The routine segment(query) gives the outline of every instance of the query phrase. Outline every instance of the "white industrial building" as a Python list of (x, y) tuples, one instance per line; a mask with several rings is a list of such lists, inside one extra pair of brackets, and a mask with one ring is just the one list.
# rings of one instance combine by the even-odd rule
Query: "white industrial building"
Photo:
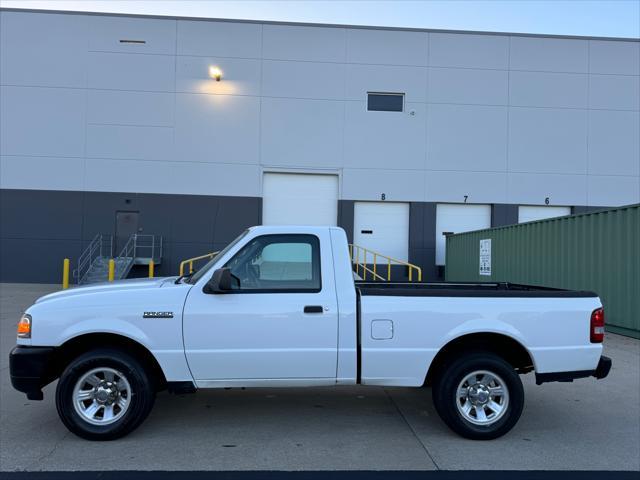
[(180, 260), (219, 248), (249, 225), (264, 223), (334, 224), (344, 227), (352, 242), (422, 266), (427, 280), (437, 279), (444, 261), (444, 232), (456, 232), (640, 202), (640, 44), (638, 40), (314, 25), (2, 9), (1, 14), (0, 281), (58, 281), (63, 257), (75, 259), (98, 233), (116, 235), (116, 252), (133, 232), (163, 236), (161, 273), (174, 274)]

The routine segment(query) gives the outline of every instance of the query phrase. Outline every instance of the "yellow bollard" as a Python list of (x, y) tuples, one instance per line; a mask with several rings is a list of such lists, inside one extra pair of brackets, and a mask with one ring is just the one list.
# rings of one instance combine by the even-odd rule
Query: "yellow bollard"
[(154, 276), (154, 261), (152, 260), (150, 260), (149, 265), (149, 278), (153, 278)]
[(70, 260), (66, 257), (63, 262), (63, 273), (62, 288), (64, 289), (68, 289), (69, 287), (69, 280)]
[(115, 275), (115, 263), (114, 259), (110, 259), (108, 265), (108, 281), (110, 282), (114, 281)]

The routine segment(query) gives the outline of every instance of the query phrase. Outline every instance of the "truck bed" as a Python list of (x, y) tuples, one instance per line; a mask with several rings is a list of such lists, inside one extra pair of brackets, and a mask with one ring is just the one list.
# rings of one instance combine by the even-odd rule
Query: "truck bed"
[(453, 283), (449, 282), (418, 283), (414, 282), (375, 282), (355, 281), (356, 287), (362, 296), (398, 296), (421, 297), (492, 297), (553, 298), (574, 298), (597, 297), (596, 293), (588, 291), (578, 291), (504, 282)]

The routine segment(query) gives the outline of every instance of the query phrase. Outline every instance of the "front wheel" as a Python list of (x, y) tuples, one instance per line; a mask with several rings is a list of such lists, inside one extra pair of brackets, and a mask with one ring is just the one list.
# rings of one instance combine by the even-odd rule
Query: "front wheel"
[(433, 388), (433, 396), (434, 406), (445, 423), (454, 431), (466, 438), (481, 440), (494, 439), (507, 433), (517, 422), (523, 410), (524, 392), (519, 376), (512, 366), (500, 357), (490, 353), (479, 352), (465, 355), (445, 366), (438, 376)]
[(139, 426), (149, 413), (154, 403), (155, 393), (153, 386), (145, 370), (136, 359), (119, 350), (111, 349), (101, 349), (83, 354), (72, 362), (61, 375), (56, 391), (56, 404), (59, 416), (67, 428), (76, 435), (89, 440), (111, 440), (124, 436)]

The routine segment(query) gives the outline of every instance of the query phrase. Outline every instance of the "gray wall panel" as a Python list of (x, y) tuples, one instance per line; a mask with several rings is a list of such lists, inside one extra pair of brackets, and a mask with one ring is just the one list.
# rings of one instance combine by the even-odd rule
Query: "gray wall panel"
[(82, 192), (55, 192), (35, 190), (0, 190), (0, 238), (26, 239), (59, 240), (80, 240), (81, 236), (82, 216)]
[(85, 101), (86, 93), (80, 89), (13, 86), (2, 85), (0, 89), (0, 136), (3, 140), (0, 144), (0, 154), (5, 155), (69, 157), (82, 157), (84, 153), (85, 123)]
[(602, 40), (590, 40), (589, 51), (589, 68), (591, 73), (603, 73), (608, 74), (613, 73), (638, 76), (640, 73), (640, 42), (617, 42)]
[(183, 20), (177, 20), (177, 46), (179, 55), (213, 56), (255, 58), (260, 57), (262, 25), (246, 23), (220, 22), (207, 22)]
[[(172, 19), (140, 19), (136, 18), (103, 16), (87, 16), (88, 23), (89, 41), (88, 47), (90, 51), (159, 54), (176, 54), (176, 21)], [(133, 39), (142, 40), (146, 43), (141, 44), (121, 43), (120, 39)]]
[(410, 207), (409, 246), (409, 262), (422, 267), (423, 281), (434, 281), (438, 280), (438, 272), (435, 263), (435, 239), (436, 217), (436, 204), (428, 202), (411, 202)]
[(410, 207), (409, 246), (409, 250), (416, 249), (435, 248), (436, 207), (436, 203), (424, 202), (411, 202)]
[(172, 219), (168, 242), (205, 242), (209, 243), (213, 242), (214, 221), (218, 208), (218, 202), (216, 197), (192, 196), (184, 196), (180, 195), (175, 197), (167, 212), (168, 216)]
[(140, 212), (140, 221), (143, 229), (142, 234), (149, 234), (162, 235), (165, 241), (171, 240), (171, 227), (174, 220), (172, 215), (170, 214), (172, 205), (175, 200), (176, 195), (144, 194), (138, 194), (136, 198), (136, 206)]
[[(2, 265), (0, 272), (0, 281), (60, 283), (62, 259), (70, 257), (73, 270), (78, 257), (97, 233), (115, 234), (116, 211), (136, 211), (140, 213), (139, 220), (140, 233), (163, 235), (163, 259), (156, 269), (156, 275), (176, 275), (180, 260), (221, 249), (246, 228), (261, 223), (262, 199), (253, 197), (232, 197), (86, 192), (12, 190), (2, 189), (0, 193), (0, 246)], [(146, 275), (145, 268), (137, 268), (133, 275)]]
[[(422, 271), (422, 282), (432, 282), (442, 280), (439, 276), (438, 268), (435, 264), (435, 248), (414, 249), (410, 248), (409, 253), (409, 258), (410, 262), (421, 267)], [(414, 277), (411, 281), (415, 281)]]
[(509, 62), (509, 35), (475, 35), (471, 34), (463, 35), (448, 33), (429, 33), (429, 64), (433, 66), (450, 67), (473, 68), (500, 69), (507, 70)]
[[(165, 247), (165, 254), (162, 263), (157, 270), (159, 275), (164, 275), (169, 276), (178, 274), (181, 261), (203, 255), (215, 251), (219, 250), (225, 246), (215, 245), (211, 243), (201, 242), (181, 242), (175, 243), (168, 242)], [(205, 260), (194, 263), (194, 269), (198, 269), (208, 261)], [(185, 272), (188, 273), (188, 266)], [(145, 274), (143, 269), (142, 274)]]
[(244, 230), (248, 227), (262, 224), (262, 199), (253, 197), (218, 197), (218, 211), (214, 221), (214, 228), (213, 243), (224, 247)]
[(115, 227), (115, 211), (139, 211), (137, 194), (112, 192), (85, 192), (83, 196), (84, 201), (82, 223), (82, 241), (89, 242), (99, 233), (114, 233)]
[(571, 213), (574, 215), (577, 214), (589, 213), (609, 208), (611, 207), (597, 206), (574, 206)]
[(80, 88), (86, 86), (87, 72), (87, 26), (86, 17), (74, 15), (42, 14), (25, 14), (21, 12), (13, 12), (3, 11), (0, 17), (0, 83), (6, 84), (30, 85)]
[(495, 204), (492, 206), (491, 219), (491, 226), (494, 227), (517, 224), (518, 222), (518, 205), (499, 204)]
[(354, 217), (355, 201), (349, 200), (339, 200), (338, 205), (338, 225), (345, 230), (347, 237), (349, 243), (353, 243), (354, 233)]
[(409, 223), (409, 250), (423, 248), (424, 246), (424, 203), (418, 202), (410, 202)]
[(61, 239), (32, 239), (0, 238), (0, 282), (37, 283), (43, 283), (62, 284), (62, 270), (64, 258), (75, 258), (81, 250), (81, 244), (79, 240)]
[[(597, 39), (349, 27), (59, 13), (3, 11), (0, 46), (1, 188), (260, 197), (263, 168), (323, 170), (342, 169), (341, 199), (378, 200), (382, 192), (393, 201), (473, 202), (544, 205), (546, 196), (563, 205), (640, 202), (640, 169), (638, 161), (640, 93), (639, 42), (621, 39)], [(366, 95), (371, 91), (405, 93), (404, 112), (367, 112)], [(224, 72), (219, 83), (209, 77), (210, 66), (217, 66)], [(147, 43), (123, 44), (119, 40), (130, 37)], [(587, 197), (587, 185), (600, 188)]]

